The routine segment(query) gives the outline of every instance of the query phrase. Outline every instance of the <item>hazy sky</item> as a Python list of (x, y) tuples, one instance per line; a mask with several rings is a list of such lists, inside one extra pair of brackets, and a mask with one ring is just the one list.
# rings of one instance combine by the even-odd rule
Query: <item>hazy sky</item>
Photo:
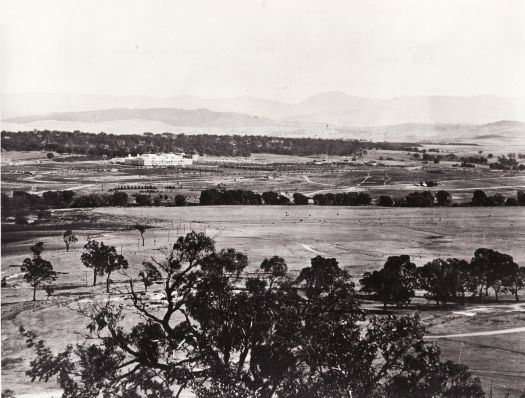
[(439, 0), (382, 0), (305, 1), (269, 0), (258, 1), (224, 0), (145, 1), (0, 0), (1, 91), (19, 93), (34, 92), (166, 96), (185, 94), (207, 97), (255, 96), (286, 101), (298, 101), (321, 91), (340, 90), (353, 95), (383, 98), (410, 95), (464, 95), (493, 94), (505, 96), (525, 96), (525, 1)]

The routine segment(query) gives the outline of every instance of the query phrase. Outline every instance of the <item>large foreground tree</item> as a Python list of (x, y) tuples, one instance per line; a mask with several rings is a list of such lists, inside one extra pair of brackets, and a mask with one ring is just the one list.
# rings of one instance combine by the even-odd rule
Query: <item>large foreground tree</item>
[(89, 319), (86, 340), (55, 355), (30, 332), (22, 330), (30, 345), (35, 345), (37, 354), (28, 373), (34, 379), (48, 380), (55, 375), (64, 392), (62, 397), (179, 397), (182, 391), (189, 389), (198, 397), (258, 397), (262, 398), (323, 397), (483, 397), (478, 379), (471, 378), (465, 366), (441, 361), (438, 347), (423, 340), (424, 329), (417, 316), (365, 318), (356, 297), (350, 275), (338, 266), (337, 260), (318, 257), (294, 279), (288, 272), (285, 261), (278, 256), (265, 260), (257, 273), (246, 276), (247, 256), (233, 249), (216, 251), (214, 241), (203, 234), (192, 232), (178, 240), (165, 260), (157, 264), (164, 278), (163, 291), (165, 304), (154, 306), (143, 292), (136, 292), (133, 281), (129, 282), (128, 293), (137, 318), (130, 318), (129, 309), (109, 302), (81, 310)]

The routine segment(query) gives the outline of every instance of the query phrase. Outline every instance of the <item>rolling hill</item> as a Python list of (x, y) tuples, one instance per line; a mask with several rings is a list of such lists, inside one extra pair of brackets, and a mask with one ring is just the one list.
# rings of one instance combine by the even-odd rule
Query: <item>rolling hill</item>
[(373, 99), (352, 96), (342, 92), (324, 92), (310, 97), (298, 103), (286, 103), (251, 97), (239, 97), (227, 99), (206, 99), (189, 96), (178, 96), (162, 98), (139, 96), (122, 96), (38, 94), (2, 94), (2, 118), (6, 120), (15, 117), (56, 112), (78, 112), (98, 110), (169, 108), (218, 112), (223, 113), (235, 113), (271, 119), (278, 122), (295, 122), (326, 123), (341, 126), (382, 126), (408, 123), (441, 124), (486, 124), (504, 120), (512, 120), (525, 121), (525, 98), (508, 98), (493, 96), (475, 96), (469, 97), (447, 96), (427, 96), (399, 97), (388, 99)]
[[(165, 98), (93, 96), (65, 96), (53, 95), (48, 103), (41, 97), (14, 96), (4, 95), (2, 109), (14, 114), (13, 109), (46, 109), (51, 106), (64, 112), (40, 113), (9, 117), (2, 120), (2, 129), (13, 131), (37, 129), (116, 133), (170, 132), (177, 133), (237, 134), (316, 137), (323, 138), (353, 138), (379, 141), (500, 143), (525, 145), (525, 124), (516, 120), (525, 120), (525, 100), (489, 96), (465, 97), (402, 97), (385, 100), (354, 97), (341, 92), (328, 92), (318, 94), (298, 103), (291, 104), (248, 97), (241, 97), (230, 99), (203, 99), (187, 96)], [(93, 108), (86, 110), (87, 105)]]

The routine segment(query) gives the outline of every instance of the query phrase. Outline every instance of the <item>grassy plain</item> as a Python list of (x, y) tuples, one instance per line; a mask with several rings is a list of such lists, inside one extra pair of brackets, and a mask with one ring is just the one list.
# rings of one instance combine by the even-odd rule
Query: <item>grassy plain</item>
[[(9, 287), (2, 289), (2, 350), (6, 365), (2, 372), (3, 385), (23, 394), (56, 389), (54, 384), (31, 384), (23, 374), (31, 354), (24, 346), (16, 328), (21, 325), (36, 331), (55, 349), (76, 341), (85, 323), (73, 309), (78, 301), (104, 299), (102, 280), (96, 288), (90, 287), (91, 275), (80, 263), (80, 252), (88, 236), (116, 246), (130, 262), (129, 276), (136, 276), (142, 262), (152, 257), (161, 260), (177, 236), (193, 230), (206, 232), (215, 238), (218, 248), (233, 247), (248, 253), (251, 271), (255, 270), (264, 257), (275, 255), (284, 257), (292, 270), (297, 271), (309, 264), (310, 258), (320, 255), (336, 258), (357, 280), (363, 272), (381, 267), (389, 255), (410, 254), (418, 266), (435, 257), (457, 257), (469, 260), (476, 248), (490, 247), (512, 255), (519, 264), (525, 264), (525, 213), (512, 208), (434, 208), (430, 209), (321, 207), (309, 206), (223, 206), (172, 208), (109, 208), (78, 210), (56, 210), (48, 221), (48, 227), (35, 231), (26, 239), (18, 239), (2, 248), (2, 275), (7, 276)], [(523, 333), (501, 335), (437, 339), (445, 357), (471, 366), (475, 374), (481, 377), (486, 389), (493, 385), (493, 396), (504, 396), (507, 391), (517, 398), (519, 389), (524, 390), (525, 350)], [(445, 335), (473, 331), (495, 330), (523, 326), (525, 307), (513, 305), (509, 295), (504, 303), (469, 304), (465, 307), (452, 305), (447, 309), (436, 309), (422, 298), (415, 299), (413, 307), (398, 312), (419, 311), (431, 334)], [(54, 299), (47, 301), (44, 292), (37, 292), (38, 303), (28, 303), (29, 291), (20, 279), (18, 264), (29, 254), (29, 245), (42, 240), (48, 250), (44, 255), (61, 274), (59, 282), (63, 288)], [(59, 232), (53, 225), (78, 227), (79, 241), (67, 254)], [(145, 247), (141, 246), (138, 232), (127, 230), (127, 226), (138, 221), (154, 227), (145, 234)], [(123, 286), (117, 282), (126, 278), (118, 274), (113, 277), (115, 290)], [(367, 303), (364, 307), (374, 311), (380, 311), (379, 303)], [(52, 304), (54, 300), (70, 303), (69, 307)], [(75, 220), (90, 221), (83, 224), (75, 224)]]
[[(38, 332), (55, 350), (76, 342), (85, 322), (73, 309), (78, 303), (105, 298), (102, 282), (94, 288), (90, 286), (92, 274), (80, 262), (82, 247), (89, 237), (113, 245), (130, 261), (129, 276), (136, 277), (143, 261), (163, 258), (177, 237), (193, 230), (207, 233), (216, 239), (218, 249), (230, 247), (246, 252), (250, 260), (249, 272), (255, 270), (264, 258), (275, 255), (284, 256), (292, 272), (299, 272), (316, 254), (334, 258), (358, 280), (364, 272), (380, 268), (390, 255), (409, 254), (418, 266), (438, 257), (456, 257), (469, 260), (476, 248), (487, 247), (511, 254), (519, 265), (525, 265), (525, 212), (519, 207), (469, 208), (430, 208), (324, 207), (308, 206), (141, 207), (55, 210), (36, 224), (21, 226), (2, 224), (1, 276), (6, 277), (7, 287), (2, 287), (2, 387), (30, 396), (46, 392), (57, 397), (56, 384), (32, 384), (24, 374), (31, 356), (17, 330), (20, 325)], [(454, 167), (452, 162), (425, 164), (402, 151), (371, 151), (356, 162), (343, 157), (303, 157), (257, 154), (245, 159), (207, 158), (190, 168), (174, 169), (147, 169), (113, 165), (106, 161), (78, 161), (67, 163), (48, 161), (43, 153), (10, 154), (11, 158), (2, 163), (2, 193), (20, 189), (38, 194), (48, 190), (72, 190), (79, 194), (106, 192), (121, 185), (155, 185), (157, 194), (172, 196), (181, 193), (196, 204), (201, 189), (220, 186), (231, 189), (272, 190), (288, 193), (343, 192), (365, 190), (375, 198), (385, 194), (401, 197), (412, 191), (429, 189), (415, 184), (432, 179), (440, 184), (431, 191), (443, 189), (450, 191), (455, 202), (468, 202), (474, 189), (483, 189), (489, 194), (500, 193), (508, 197), (516, 195), (516, 189), (525, 189), (525, 175), (519, 172), (493, 171), (485, 167), (466, 169)], [(525, 388), (525, 334), (514, 334), (445, 338), (436, 340), (446, 357), (466, 364), (481, 378), (487, 391), (493, 386), (493, 397), (518, 396)], [(469, 304), (465, 307), (452, 305), (446, 309), (437, 309), (423, 298), (415, 298), (413, 307), (395, 311), (400, 313), (418, 311), (433, 336), (494, 330), (523, 326), (525, 307), (514, 305), (510, 296), (502, 303)], [(42, 290), (37, 293), (37, 303), (27, 302), (31, 292), (24, 283), (19, 270), (22, 260), (29, 255), (29, 247), (37, 241), (45, 242), (44, 258), (49, 259), (60, 276), (56, 298), (48, 300)], [(459, 156), (476, 154), (481, 147), (440, 145), (440, 153), (454, 153)], [(61, 235), (66, 228), (73, 228), (80, 240), (66, 253)], [(143, 247), (138, 232), (129, 230), (130, 225), (138, 222), (149, 225)], [(374, 312), (381, 311), (378, 303), (364, 303), (367, 309)], [(115, 273), (115, 290), (127, 277)], [(127, 190), (129, 195), (140, 190)]]
[[(126, 185), (155, 185), (155, 195), (160, 194), (172, 198), (177, 194), (184, 194), (190, 202), (197, 202), (202, 189), (220, 186), (229, 189), (249, 189), (258, 192), (273, 190), (286, 193), (290, 196), (295, 192), (312, 195), (321, 192), (345, 192), (366, 189), (374, 198), (386, 194), (396, 197), (406, 196), (407, 192), (429, 188), (418, 186), (421, 181), (432, 180), (438, 182), (438, 186), (429, 189), (434, 192), (441, 189), (450, 190), (455, 202), (469, 202), (474, 189), (486, 189), (488, 194), (500, 193), (506, 196), (515, 196), (516, 189), (525, 189), (525, 174), (518, 172), (491, 170), (485, 166), (468, 169), (454, 166), (457, 162), (442, 162), (437, 165), (426, 163), (413, 159), (408, 152), (396, 151), (371, 151), (362, 158), (352, 162), (351, 158), (316, 156), (307, 157), (263, 154), (255, 154), (248, 158), (204, 158), (191, 167), (150, 169), (109, 164), (109, 160), (65, 162), (41, 161), (37, 163), (16, 163), (2, 167), (2, 192), (21, 190), (39, 193), (49, 190), (72, 190), (79, 194), (105, 192)], [(138, 190), (127, 190), (128, 194), (141, 192)], [(29, 154), (19, 154), (23, 158), (28, 158)], [(366, 164), (377, 161), (376, 165)]]

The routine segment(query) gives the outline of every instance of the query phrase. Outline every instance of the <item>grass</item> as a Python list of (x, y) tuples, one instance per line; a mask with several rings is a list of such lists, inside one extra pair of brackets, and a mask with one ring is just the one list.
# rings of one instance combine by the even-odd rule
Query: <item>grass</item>
[[(29, 247), (37, 241), (44, 241), (46, 250), (43, 255), (60, 274), (60, 288), (49, 301), (43, 291), (37, 291), (37, 303), (26, 302), (32, 293), (17, 276), (10, 281), (11, 287), (2, 288), (2, 388), (11, 388), (19, 394), (55, 390), (55, 384), (31, 384), (24, 372), (33, 353), (25, 347), (18, 331), (20, 325), (38, 332), (54, 350), (63, 349), (66, 343), (76, 341), (78, 332), (83, 330), (86, 321), (73, 309), (62, 305), (55, 305), (55, 301), (74, 303), (83, 297), (105, 297), (102, 277), (97, 287), (91, 287), (92, 273), (79, 261), (83, 246), (90, 237), (116, 247), (130, 262), (129, 276), (136, 277), (143, 261), (163, 258), (177, 237), (193, 230), (209, 234), (216, 240), (218, 249), (233, 247), (248, 254), (250, 270), (255, 270), (265, 257), (277, 255), (285, 258), (292, 272), (297, 272), (318, 254), (334, 258), (358, 280), (363, 272), (380, 268), (390, 255), (409, 254), (418, 266), (438, 257), (456, 257), (469, 260), (478, 247), (489, 247), (512, 255), (518, 264), (525, 266), (525, 214), (517, 208), (407, 208), (291, 206), (103, 208), (91, 210), (74, 209), (53, 211), (40, 225), (14, 226), (2, 225), (2, 277), (19, 273), (19, 264), (30, 254)], [(364, 160), (377, 160), (378, 156), (393, 157), (394, 161), (385, 161), (390, 167), (370, 167), (315, 165), (309, 163), (313, 158), (256, 154), (246, 161), (295, 163), (291, 166), (275, 166), (271, 172), (219, 167), (215, 170), (177, 169), (134, 169), (97, 162), (62, 164), (55, 162), (2, 167), (2, 192), (21, 189), (40, 191), (73, 188), (79, 194), (105, 191), (118, 185), (157, 185), (162, 194), (174, 195), (182, 192), (191, 201), (198, 201), (200, 190), (221, 184), (228, 189), (239, 188), (261, 191), (311, 192), (319, 190), (345, 190), (354, 186), (370, 173), (374, 185), (365, 187), (374, 198), (380, 195), (405, 196), (407, 192), (427, 188), (416, 188), (413, 183), (427, 179), (438, 180), (441, 184), (432, 190), (449, 189), (456, 200), (469, 200), (473, 189), (481, 187), (492, 193), (500, 192), (508, 196), (515, 196), (515, 189), (525, 188), (524, 173), (494, 172), (480, 169), (460, 170), (441, 163), (439, 173), (430, 173), (404, 152), (371, 150)], [(481, 378), (487, 392), (492, 383), (494, 397), (504, 396), (507, 391), (514, 397), (524, 388), (525, 350), (522, 333), (492, 336), (443, 339), (437, 340), (444, 357), (467, 364)], [(420, 311), (430, 334), (450, 334), (521, 326), (525, 320), (523, 312), (506, 312), (505, 306), (492, 303), (482, 305), (501, 309), (469, 316), (457, 314), (479, 306), (472, 304), (439, 308), (419, 298), (412, 308), (394, 311), (401, 313)], [(66, 253), (61, 235), (66, 228), (74, 230), (80, 240)], [(138, 232), (129, 230), (129, 226), (137, 222), (155, 227), (146, 232), (144, 248)], [(441, 146), (441, 150), (460, 151), (465, 154), (478, 149)], [(372, 312), (382, 313), (381, 304), (368, 302), (365, 307)], [(163, 192), (163, 185), (182, 185), (180, 190)], [(118, 283), (127, 278), (116, 273), (112, 278)], [(387, 174), (392, 184), (383, 185)]]
[[(104, 291), (103, 280), (96, 288), (90, 287), (92, 274), (80, 261), (80, 254), (88, 236), (116, 246), (130, 262), (129, 275), (136, 276), (142, 262), (154, 258), (161, 260), (177, 237), (192, 229), (208, 233), (215, 238), (218, 248), (234, 247), (248, 254), (252, 271), (266, 256), (283, 255), (293, 273), (310, 264), (309, 260), (318, 253), (335, 258), (358, 279), (363, 272), (381, 267), (389, 255), (410, 254), (418, 266), (436, 257), (457, 257), (469, 260), (478, 247), (490, 247), (512, 255), (519, 264), (525, 264), (525, 215), (512, 208), (476, 208), (384, 209), (373, 207), (364, 208), (300, 206), (212, 206), (173, 208), (107, 208), (91, 210), (54, 211), (55, 223), (47, 230), (33, 231), (31, 237), (4, 245), (2, 255), (2, 275), (12, 275), (20, 271), (17, 266), (29, 253), (29, 246), (40, 239), (45, 242), (44, 258), (48, 259), (61, 274), (59, 282), (65, 289), (58, 291), (60, 300), (70, 301)], [(23, 362), (10, 363), (11, 367), (3, 370), (2, 378), (5, 386), (19, 393), (54, 389), (54, 384), (30, 384), (23, 372), (32, 353), (24, 347), (17, 328), (22, 324), (29, 329), (36, 330), (55, 350), (77, 340), (73, 332), (82, 330), (86, 322), (76, 313), (65, 306), (53, 306), (53, 299), (47, 301), (44, 291), (37, 291), (37, 303), (27, 302), (31, 292), (21, 284), (18, 288), (2, 288), (2, 354), (8, 358), (25, 358)], [(445, 357), (457, 361), (461, 350), (461, 363), (469, 365), (482, 380), (486, 389), (493, 383), (494, 397), (502, 396), (510, 390), (513, 397), (519, 388), (523, 388), (522, 368), (525, 358), (522, 334), (436, 340)], [(406, 314), (418, 308), (431, 334), (449, 334), (507, 328), (523, 325), (524, 313), (500, 311), (478, 314), (472, 317), (453, 313), (465, 311), (462, 306), (450, 305), (447, 309), (435, 308), (433, 304), (419, 299), (417, 307), (394, 311)], [(90, 229), (76, 231), (79, 240), (68, 253), (56, 228), (68, 220), (72, 222), (77, 218), (93, 220)], [(139, 233), (124, 228), (135, 221), (156, 227), (145, 233), (146, 245), (142, 248)], [(370, 311), (381, 311), (381, 303), (366, 304)], [(121, 225), (122, 229), (106, 229), (112, 222)], [(116, 274), (111, 278), (117, 282), (123, 280), (123, 276)], [(467, 310), (478, 305), (468, 303)], [(497, 304), (482, 304), (489, 307)]]

